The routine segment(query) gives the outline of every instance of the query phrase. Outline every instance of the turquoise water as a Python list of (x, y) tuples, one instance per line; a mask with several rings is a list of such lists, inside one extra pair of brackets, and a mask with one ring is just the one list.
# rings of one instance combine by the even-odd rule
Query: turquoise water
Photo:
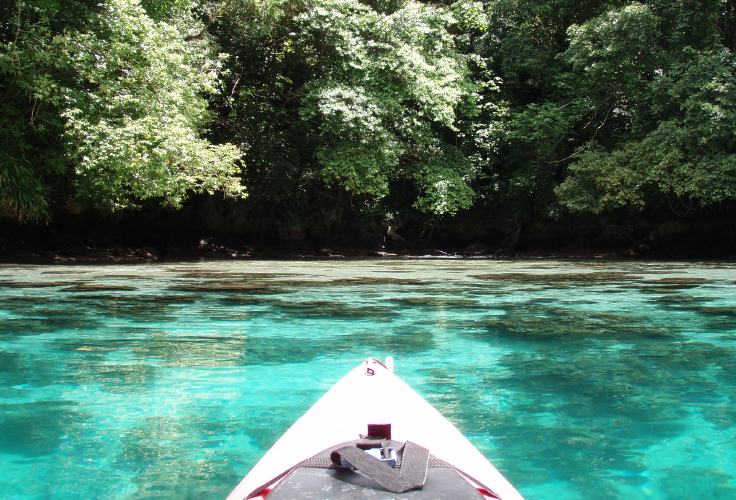
[(112, 266), (0, 266), (0, 497), (10, 499), (78, 498), (83, 499), (224, 499), (262, 454), (333, 383), (366, 357), (396, 357), (396, 372), (462, 430), (528, 499), (736, 498), (736, 265), (460, 260), (405, 260), (401, 261), (229, 262)]

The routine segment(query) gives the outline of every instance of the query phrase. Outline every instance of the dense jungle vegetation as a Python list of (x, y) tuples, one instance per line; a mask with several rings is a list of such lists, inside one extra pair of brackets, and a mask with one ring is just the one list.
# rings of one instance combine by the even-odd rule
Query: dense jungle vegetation
[(654, 0), (647, 2), (590, 0), (118, 0), (6, 0), (0, 8), (0, 217), (21, 225), (45, 224), (88, 209), (100, 214), (139, 211), (158, 214), (185, 206), (185, 214), (216, 208), (221, 231), (255, 235), (279, 232), (285, 239), (385, 232), (387, 227), (405, 227), (426, 239), (434, 227), (480, 226), (507, 235), (519, 227), (590, 223), (597, 227), (655, 227), (716, 221), (732, 228), (736, 181), (736, 0)]

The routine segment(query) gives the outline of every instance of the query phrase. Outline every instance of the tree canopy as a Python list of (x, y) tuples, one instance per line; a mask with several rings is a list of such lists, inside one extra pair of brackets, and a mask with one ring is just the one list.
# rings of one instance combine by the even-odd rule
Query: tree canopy
[(193, 193), (219, 193), (239, 201), (237, 210), (252, 221), (294, 227), (389, 221), (400, 215), (426, 225), (450, 216), (495, 219), (502, 227), (561, 218), (568, 214), (664, 217), (694, 215), (705, 209), (726, 212), (736, 198), (736, 57), (736, 1), (706, 0), (695, 2), (599, 0), (460, 0), (453, 2), (398, 0), (79, 0), (13, 0), (0, 8), (0, 215), (22, 221), (47, 220), (60, 211), (82, 206), (110, 210), (134, 207), (149, 198), (177, 208)]
[[(201, 136), (212, 118), (206, 97), (219, 92), (223, 57), (217, 54), (208, 41), (185, 42), (186, 35), (202, 29), (202, 22), (194, 18), (190, 3), (170, 5), (162, 19), (153, 20), (137, 0), (110, 0), (94, 6), (70, 0), (20, 0), (4, 7), (3, 43), (0, 48), (3, 104), (0, 196), (4, 213), (22, 220), (48, 217), (50, 203), (72, 203), (117, 209), (135, 205), (140, 200), (155, 197), (176, 208), (189, 192), (221, 190), (234, 197), (244, 193), (239, 178), (241, 151), (231, 144), (214, 144)], [(73, 22), (64, 23), (68, 15)]]

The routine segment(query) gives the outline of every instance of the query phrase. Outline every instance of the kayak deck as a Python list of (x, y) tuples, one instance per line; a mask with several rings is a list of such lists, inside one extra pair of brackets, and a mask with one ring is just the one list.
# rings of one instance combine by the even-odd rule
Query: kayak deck
[(295, 423), (260, 460), (229, 496), (227, 500), (242, 500), (266, 483), (303, 461), (316, 455), (331, 446), (357, 439), (360, 434), (365, 434), (369, 424), (391, 424), (392, 439), (399, 441), (410, 441), (428, 449), (433, 456), (450, 464), (490, 488), (503, 500), (524, 500), (514, 488), (472, 444), (444, 417), (381, 362), (368, 358), (336, 384)]
[[(455, 470), (431, 456), (426, 468), (421, 489), (410, 489), (395, 495), (391, 489), (380, 485), (370, 474), (358, 469), (346, 468), (327, 468), (318, 464), (301, 465), (284, 477), (273, 490), (267, 494), (267, 500), (365, 500), (370, 497), (379, 500), (388, 498), (406, 500), (488, 500), (494, 497), (484, 494)], [(342, 443), (328, 449), (307, 462), (330, 462), (331, 454), (346, 446), (349, 448), (366, 445), (366, 440), (357, 440), (352, 442)], [(392, 469), (393, 474), (398, 471), (398, 476), (411, 476), (413, 472), (422, 473), (421, 468), (414, 469), (407, 474), (402, 460), (396, 468)], [(405, 443), (387, 439), (386, 446), (394, 450), (400, 450)], [(384, 475), (381, 480), (387, 480)]]

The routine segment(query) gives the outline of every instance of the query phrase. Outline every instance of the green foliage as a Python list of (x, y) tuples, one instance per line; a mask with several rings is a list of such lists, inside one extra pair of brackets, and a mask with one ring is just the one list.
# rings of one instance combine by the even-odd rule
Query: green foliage
[(474, 80), (486, 83), (473, 128), (465, 132), (472, 141), (465, 141), (464, 152), (480, 170), (476, 186), (479, 196), (478, 215), (502, 221), (503, 226), (517, 225), (559, 211), (553, 189), (559, 182), (562, 166), (556, 162), (572, 153), (575, 146), (576, 111), (553, 97), (559, 92), (558, 78), (563, 77), (568, 65), (556, 56), (565, 49), (566, 29), (573, 23), (605, 11), (606, 2), (593, 1), (583, 3), (570, 0), (552, 0), (541, 2), (530, 0), (462, 0), (452, 5), (458, 23), (454, 28), (460, 48), (481, 58), (484, 63), (472, 66)]
[(64, 39), (54, 35), (51, 19), (58, 14), (64, 4), (52, 1), (19, 1), (13, 3), (7, 2), (0, 10), (2, 21), (0, 28), (0, 216), (12, 217), (21, 221), (49, 219), (49, 176), (47, 165), (51, 166), (52, 173), (60, 171), (64, 155), (56, 138), (62, 122), (58, 115), (59, 106), (63, 104), (64, 89), (59, 80), (68, 69), (63, 57)]
[(466, 159), (459, 149), (451, 146), (446, 146), (446, 151), (437, 151), (429, 150), (427, 154), (428, 158), (421, 163), (415, 174), (420, 185), (424, 187), (420, 196), (414, 206), (422, 212), (436, 214), (455, 213), (458, 209), (471, 207), (476, 196), (470, 184), (475, 174), (474, 168), (470, 160)]
[(456, 212), (471, 204), (474, 197), (472, 185), (478, 166), (465, 155), (464, 138), (472, 132), (472, 117), (478, 114), (476, 86), (467, 67), (475, 55), (461, 55), (450, 32), (455, 21), (447, 8), (411, 2), (360, 2), (352, 0), (290, 1), (237, 1), (215, 25), (218, 43), (233, 56), (227, 62), (231, 69), (227, 97), (217, 102), (225, 127), (219, 128), (220, 137), (239, 143), (248, 153), (249, 168), (244, 179), (251, 196), (244, 205), (256, 218), (295, 228), (309, 220), (325, 225), (362, 223), (375, 216), (398, 212), (415, 215)]
[(179, 206), (189, 192), (222, 190), (229, 195), (241, 195), (238, 163), (242, 153), (230, 144), (214, 146), (201, 137), (212, 118), (205, 95), (218, 93), (222, 58), (216, 55), (206, 40), (183, 41), (189, 35), (195, 34), (204, 26), (192, 17), (192, 2), (180, 0), (148, 0), (145, 6), (160, 20), (154, 21), (137, 1), (113, 0), (95, 7), (81, 0), (19, 0), (0, 9), (3, 21), (0, 33), (0, 214), (25, 221), (51, 218), (53, 205), (65, 205), (75, 198), (79, 202), (114, 209), (133, 205), (140, 199), (159, 196), (170, 206)]
[(704, 53), (687, 48), (683, 51), (688, 60), (675, 63), (668, 72), (661, 71), (650, 85), (654, 108), (662, 118), (654, 129), (640, 140), (630, 140), (609, 153), (599, 150), (584, 153), (581, 158), (570, 166), (571, 176), (556, 190), (565, 203), (572, 210), (598, 212), (627, 205), (644, 206), (646, 188), (653, 188), (668, 197), (674, 209), (683, 212), (694, 206), (705, 206), (736, 199), (736, 60), (728, 50)]
[(560, 56), (572, 65), (573, 71), (581, 71), (600, 84), (620, 84), (622, 92), (635, 92), (641, 90), (640, 84), (651, 70), (655, 59), (655, 49), (660, 34), (658, 30), (658, 19), (650, 7), (636, 3), (622, 8), (609, 11), (580, 25), (572, 25), (567, 31), (570, 41), (569, 48)]
[(237, 0), (211, 25), (218, 45), (231, 56), (226, 62), (229, 69), (224, 92), (212, 100), (220, 116), (213, 131), (218, 141), (231, 141), (247, 152), (248, 166), (243, 175), (243, 184), (248, 187), (249, 197), (237, 205), (237, 209), (255, 230), (271, 234), (276, 224), (297, 228), (311, 220), (334, 217), (333, 192), (326, 190), (315, 159), (315, 132), (300, 118), (299, 111), (305, 85), (319, 68), (316, 64), (318, 54), (307, 52), (294, 41), (297, 17), (309, 8), (304, 1)]
[(561, 206), (580, 212), (600, 213), (619, 208), (670, 207), (679, 213), (732, 200), (733, 125), (731, 91), (733, 71), (731, 49), (736, 31), (736, 12), (732, 1), (673, 2), (660, 0), (644, 3), (625, 1), (600, 1), (462, 0), (454, 5), (460, 46), (490, 61), (491, 70), (501, 77), (500, 95), (491, 99), (498, 110), (499, 99), (509, 104), (507, 112), (481, 118), (474, 132), (477, 148), (469, 157), (482, 157), (479, 191), (483, 209), (518, 223), (561, 214)]
[(494, 73), (502, 78), (504, 98), (513, 104), (519, 103), (528, 104), (542, 98), (552, 88), (556, 76), (564, 69), (557, 64), (556, 56), (565, 49), (566, 30), (572, 23), (581, 23), (606, 11), (609, 6), (618, 2), (602, 0), (548, 0), (541, 2), (537, 0), (460, 0), (453, 5), (453, 10), (460, 21), (458, 38), (466, 49), (487, 58), (491, 61)]
[(232, 145), (213, 145), (198, 136), (210, 118), (202, 94), (217, 92), (219, 62), (204, 41), (184, 42), (186, 36), (201, 29), (201, 25), (189, 17), (182, 16), (169, 21), (152, 22), (137, 0), (109, 0), (97, 20), (95, 30), (71, 36), (69, 54), (78, 75), (77, 88), (70, 92), (67, 107), (61, 115), (68, 120), (64, 138), (74, 162), (79, 198), (97, 205), (117, 209), (133, 205), (139, 199), (162, 197), (167, 204), (178, 208), (189, 190), (212, 192), (220, 188), (226, 195), (236, 196), (243, 193), (237, 176), (240, 151)]
[(402, 178), (413, 179), (421, 195), (415, 205), (419, 210), (437, 213), (453, 213), (472, 204), (472, 192), (469, 183), (475, 175), (472, 165), (457, 152), (455, 146), (442, 141), (445, 135), (457, 132), (457, 112), (463, 101), (474, 100), (476, 87), (469, 78), (466, 59), (456, 52), (453, 40), (445, 28), (454, 21), (448, 11), (411, 2), (392, 12), (383, 14), (353, 0), (329, 0), (299, 17), (301, 28), (294, 42), (319, 52), (323, 66), (319, 76), (306, 85), (301, 117), (316, 124), (321, 142), (316, 155), (322, 166), (321, 174), (327, 182), (335, 181), (351, 192), (379, 197), (387, 195), (392, 180)]
[[(247, 186), (251, 198), (237, 205), (244, 219), (268, 227), (365, 223), (400, 215), (426, 221), (475, 207), (476, 215), (506, 227), (560, 215), (565, 210), (598, 214), (613, 210), (670, 207), (678, 213), (731, 202), (736, 194), (734, 73), (736, 40), (736, 5), (733, 0), (703, 0), (696, 2), (605, 0), (466, 0), (426, 3), (410, 0), (108, 0), (98, 5), (90, 0), (16, 0), (0, 6), (0, 214), (21, 220), (48, 219), (55, 208), (71, 202), (113, 209), (134, 206), (142, 199), (155, 198), (177, 208), (191, 192), (220, 192), (238, 198)], [(249, 169), (241, 171), (240, 160), (247, 151)]]
[[(590, 171), (593, 162), (599, 158), (600, 152), (589, 152), (593, 146), (605, 147), (619, 144), (628, 138), (642, 119), (641, 103), (648, 85), (654, 75), (658, 20), (649, 7), (637, 4), (611, 10), (580, 25), (573, 24), (567, 30), (570, 41), (568, 48), (556, 58), (568, 64), (571, 70), (559, 73), (554, 82), (554, 98), (538, 104), (530, 104), (515, 114), (510, 124), (509, 139), (524, 147), (519, 153), (519, 165), (511, 175), (515, 185), (527, 188), (529, 178), (534, 180), (535, 211), (557, 212), (555, 193), (568, 208), (579, 210), (583, 202), (591, 197), (590, 191), (575, 193), (571, 186), (559, 187), (564, 164), (570, 160), (574, 162), (567, 172), (580, 172), (580, 186), (596, 185), (600, 175)], [(628, 169), (609, 165), (606, 186), (628, 186)], [(623, 200), (633, 200), (626, 191), (600, 201), (610, 208), (621, 206)]]
[[(605, 100), (591, 103), (594, 107), (607, 109), (605, 119), (594, 122), (596, 133), (579, 151), (568, 168), (568, 177), (555, 189), (562, 203), (573, 210), (597, 213), (626, 206), (641, 208), (662, 196), (677, 213), (685, 214), (693, 208), (712, 205), (733, 199), (736, 192), (734, 123), (734, 58), (730, 51), (715, 44), (718, 25), (702, 23), (710, 17), (709, 5), (692, 8), (664, 3), (659, 10), (637, 4), (611, 11), (580, 26), (570, 27), (571, 46), (563, 55), (572, 65), (578, 84), (572, 87), (587, 99), (604, 89)], [(678, 32), (666, 37), (666, 32), (657, 30), (659, 26), (678, 26)], [(685, 29), (682, 19), (701, 19), (696, 25)], [(676, 45), (684, 41), (696, 43), (700, 48)]]

